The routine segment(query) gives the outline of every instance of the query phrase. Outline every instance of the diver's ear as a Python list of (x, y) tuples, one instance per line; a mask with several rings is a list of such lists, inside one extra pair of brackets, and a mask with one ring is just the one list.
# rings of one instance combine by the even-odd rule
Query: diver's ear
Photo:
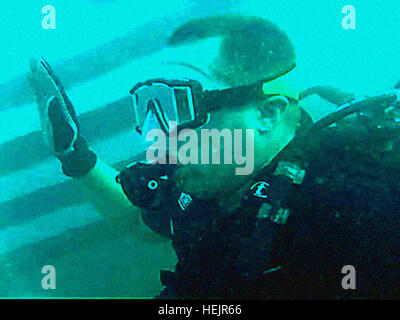
[(256, 105), (257, 111), (257, 122), (258, 120), (257, 126), (259, 133), (264, 134), (268, 134), (281, 119), (281, 115), (289, 104), (289, 100), (287, 98), (279, 96), (270, 96)]
[(278, 121), (281, 115), (287, 108), (290, 104), (291, 103), (289, 99), (288, 98), (284, 96), (275, 95), (270, 97), (269, 97), (257, 105), (257, 109), (258, 115), (260, 120), (267, 118), (273, 121)]

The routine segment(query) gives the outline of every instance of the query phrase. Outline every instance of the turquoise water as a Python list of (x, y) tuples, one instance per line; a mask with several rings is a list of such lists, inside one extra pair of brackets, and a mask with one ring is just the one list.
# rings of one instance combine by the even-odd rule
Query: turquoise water
[[(96, 0), (53, 0), (49, 2), (56, 10), (56, 30), (42, 29), (43, 4), (37, 1), (6, 1), (0, 3), (0, 30), (2, 45), (0, 58), (0, 297), (67, 297), (71, 296), (112, 297), (150, 297), (158, 293), (161, 288), (158, 277), (159, 269), (173, 266), (176, 258), (168, 245), (144, 245), (133, 239), (126, 228), (110, 225), (98, 217), (75, 185), (61, 174), (57, 161), (52, 158), (39, 138), (39, 119), (24, 76), (29, 71), (29, 58), (44, 56), (53, 65), (65, 84), (79, 114), (85, 115), (125, 96), (134, 83), (151, 78), (159, 73), (189, 76), (179, 68), (161, 66), (160, 62), (173, 59), (203, 62), (211, 52), (194, 50), (190, 48), (175, 52), (165, 48), (164, 41), (174, 28), (191, 17), (208, 16), (220, 13), (238, 13), (263, 17), (272, 20), (289, 35), (296, 47), (300, 86), (304, 88), (322, 84), (334, 86), (357, 95), (369, 94), (392, 88), (400, 79), (400, 19), (400, 3), (395, 0), (354, 0), (350, 3), (356, 10), (356, 30), (345, 30), (342, 26), (342, 7), (349, 3), (337, 0), (317, 1), (271, 0), (226, 0), (222, 1), (194, 0), (168, 1)], [(125, 160), (140, 151), (141, 146), (134, 132), (112, 127), (103, 132), (98, 129), (105, 125), (99, 118), (96, 124), (87, 123), (84, 129), (88, 132), (95, 149), (107, 163), (114, 164)], [(54, 265), (57, 271), (57, 289), (46, 291), (41, 288), (41, 270), (44, 265)]]

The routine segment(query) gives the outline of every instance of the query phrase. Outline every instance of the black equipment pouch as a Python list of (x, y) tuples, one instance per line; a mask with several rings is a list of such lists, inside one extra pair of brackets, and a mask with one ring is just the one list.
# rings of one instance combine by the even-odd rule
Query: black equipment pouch
[(117, 175), (116, 180), (121, 186), (125, 194), (131, 202), (134, 205), (143, 209), (152, 210), (160, 210), (163, 203), (166, 194), (176, 191), (173, 183), (170, 183), (170, 179), (173, 173), (176, 169), (176, 166), (167, 164), (150, 164), (146, 162), (134, 162), (125, 168), (121, 173)]
[(174, 182), (171, 181), (171, 176), (178, 167), (176, 165), (162, 164), (150, 164), (146, 162), (134, 162), (126, 168), (116, 177), (116, 181), (120, 184), (125, 194), (132, 204), (142, 209), (142, 221), (154, 231), (169, 238), (174, 234), (173, 223), (179, 213), (180, 207), (185, 205), (186, 198), (177, 189)]

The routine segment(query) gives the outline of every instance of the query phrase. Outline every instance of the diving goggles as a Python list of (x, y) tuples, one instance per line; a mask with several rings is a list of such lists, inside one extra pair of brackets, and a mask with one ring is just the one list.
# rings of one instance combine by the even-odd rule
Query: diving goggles
[[(132, 97), (136, 124), (136, 130), (141, 134), (146, 134), (149, 129), (157, 127), (168, 133), (176, 129), (179, 130), (186, 128), (198, 128), (206, 124), (209, 120), (212, 112), (226, 107), (233, 108), (257, 100), (264, 100), (269, 96), (281, 96), (280, 89), (283, 86), (274, 86), (274, 82), (268, 84), (267, 90), (265, 82), (260, 82), (255, 84), (219, 90), (203, 90), (201, 85), (198, 81), (189, 79), (176, 80), (154, 79), (139, 83), (133, 87), (130, 93)], [(288, 98), (292, 98), (296, 100), (296, 96), (286, 94)]]
[(198, 108), (203, 91), (200, 83), (194, 80), (185, 79), (179, 80), (153, 79), (142, 83), (138, 83), (130, 92), (132, 96), (136, 125), (136, 129), (139, 133), (143, 133), (149, 125), (149, 121), (156, 120), (160, 128), (166, 133), (171, 131), (175, 128), (170, 128), (170, 123), (175, 123), (177, 127), (187, 126), (190, 127), (196, 127), (206, 120), (200, 118)]

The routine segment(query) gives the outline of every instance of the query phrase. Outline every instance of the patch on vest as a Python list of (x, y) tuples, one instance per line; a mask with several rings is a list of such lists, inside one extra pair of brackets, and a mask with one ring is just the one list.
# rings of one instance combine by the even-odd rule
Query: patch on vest
[(267, 182), (263, 181), (258, 181), (250, 187), (250, 191), (251, 190), (253, 195), (256, 197), (265, 199), (268, 198), (268, 194), (269, 186), (270, 186)]
[(192, 199), (190, 195), (183, 192), (182, 192), (178, 200), (178, 203), (183, 212), (184, 211), (185, 211), (187, 207), (191, 204), (192, 200)]

